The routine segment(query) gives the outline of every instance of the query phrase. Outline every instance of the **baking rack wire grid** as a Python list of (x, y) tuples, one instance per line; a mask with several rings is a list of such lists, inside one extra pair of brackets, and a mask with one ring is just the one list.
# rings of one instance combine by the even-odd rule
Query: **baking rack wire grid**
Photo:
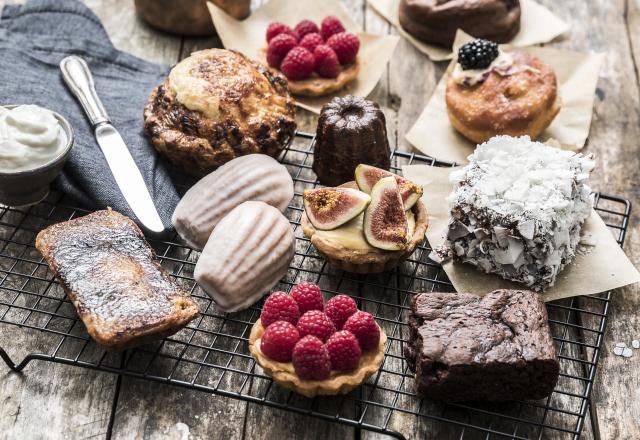
[[(416, 398), (412, 375), (403, 357), (403, 345), (408, 336), (406, 319), (410, 297), (417, 292), (454, 291), (442, 268), (427, 257), (431, 250), (425, 241), (410, 258), (394, 271), (366, 276), (342, 272), (327, 265), (301, 232), (302, 191), (318, 184), (312, 169), (314, 135), (298, 132), (295, 140), (279, 157), (294, 179), (295, 195), (286, 213), (295, 229), (296, 251), (288, 273), (273, 290), (289, 290), (296, 282), (309, 281), (319, 284), (327, 298), (338, 293), (346, 293), (355, 298), (360, 308), (373, 314), (388, 336), (384, 362), (379, 371), (356, 390), (344, 396), (307, 399), (279, 386), (266, 376), (250, 355), (247, 342), (251, 327), (259, 315), (262, 302), (240, 313), (224, 314), (194, 282), (193, 272), (198, 253), (190, 249), (175, 235), (169, 240), (150, 240), (163, 265), (191, 294), (199, 304), (201, 316), (175, 335), (159, 342), (118, 353), (105, 352), (89, 338), (71, 303), (34, 246), (35, 237), (40, 230), (51, 224), (84, 215), (88, 212), (60, 193), (52, 192), (44, 202), (29, 208), (0, 207), (0, 323), (18, 326), (30, 333), (42, 348), (15, 363), (1, 346), (7, 343), (0, 338), (0, 355), (10, 368), (19, 372), (32, 360), (50, 361), (170, 384), (261, 404), (400, 438), (422, 437), (443, 439), (544, 438), (553, 433), (555, 438), (578, 438), (591, 408), (589, 403), (610, 303), (611, 292), (556, 301), (547, 304), (552, 331), (558, 348), (561, 370), (560, 379), (552, 395), (544, 400), (497, 404), (440, 404)], [(631, 209), (630, 203), (622, 198), (595, 193), (596, 208), (622, 246)], [(395, 151), (392, 155), (392, 165), (397, 172), (407, 163), (449, 167), (453, 164), (410, 153)], [(592, 413), (590, 418), (597, 437), (597, 419)], [(179, 186), (186, 187), (190, 181), (181, 176)]]

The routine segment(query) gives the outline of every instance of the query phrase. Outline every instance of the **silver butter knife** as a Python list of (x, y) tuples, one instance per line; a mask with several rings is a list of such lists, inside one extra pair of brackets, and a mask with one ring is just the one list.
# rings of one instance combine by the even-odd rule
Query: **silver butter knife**
[(86, 62), (78, 56), (69, 56), (60, 61), (60, 67), (64, 81), (80, 103), (94, 128), (95, 136), (121, 192), (134, 213), (142, 224), (151, 231), (160, 232), (164, 230), (164, 226), (140, 172), (120, 134), (113, 126), (107, 113), (96, 92), (93, 77)]

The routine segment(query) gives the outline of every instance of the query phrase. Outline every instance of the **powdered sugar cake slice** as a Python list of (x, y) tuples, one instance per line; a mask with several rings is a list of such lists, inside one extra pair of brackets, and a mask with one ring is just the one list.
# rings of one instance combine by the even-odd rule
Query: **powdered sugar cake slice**
[(455, 189), (450, 196), (451, 218), (443, 250), (458, 261), (472, 264), (485, 272), (494, 273), (539, 291), (553, 285), (557, 274), (573, 259), (580, 237), (580, 229), (592, 209), (591, 190), (588, 185), (589, 175), (595, 165), (591, 157), (562, 150), (522, 137), (498, 136), (479, 146), (469, 158), (469, 164), (451, 174)]

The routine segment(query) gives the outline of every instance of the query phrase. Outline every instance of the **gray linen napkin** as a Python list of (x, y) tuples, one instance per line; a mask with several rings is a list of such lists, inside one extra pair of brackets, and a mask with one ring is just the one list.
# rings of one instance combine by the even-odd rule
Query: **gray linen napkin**
[(135, 216), (122, 196), (96, 141), (91, 127), (81, 107), (65, 86), (58, 67), (60, 60), (71, 54), (79, 55), (87, 61), (95, 79), (97, 91), (115, 126), (121, 134), (141, 172), (166, 228), (171, 229), (171, 215), (179, 199), (164, 162), (143, 135), (143, 108), (153, 87), (162, 82), (169, 70), (168, 66), (150, 63), (115, 49), (97, 16), (76, 0), (31, 0), (23, 5), (8, 5), (3, 9), (0, 24), (0, 104), (35, 104), (54, 110), (68, 119), (75, 132), (75, 146), (61, 175), (54, 184), (86, 207), (101, 208), (109, 206), (135, 220)]

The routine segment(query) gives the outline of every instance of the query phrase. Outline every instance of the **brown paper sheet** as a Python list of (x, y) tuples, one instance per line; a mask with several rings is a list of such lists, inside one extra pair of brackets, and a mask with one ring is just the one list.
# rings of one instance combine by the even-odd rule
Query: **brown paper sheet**
[[(524, 47), (548, 42), (568, 31), (569, 25), (543, 6), (532, 0), (521, 0), (521, 30), (509, 44), (518, 47)], [(398, 10), (400, 0), (368, 0), (368, 2), (376, 11), (397, 28), (398, 32), (421, 52), (425, 54), (433, 61), (441, 61), (451, 59), (453, 54), (452, 50), (429, 44), (420, 41), (408, 34), (398, 23)]]
[(265, 36), (267, 27), (270, 22), (277, 21), (293, 26), (303, 19), (309, 19), (319, 24), (327, 15), (335, 15), (341, 20), (347, 30), (357, 34), (360, 39), (360, 50), (358, 56), (361, 64), (358, 78), (336, 93), (317, 98), (295, 97), (298, 106), (319, 114), (323, 105), (334, 97), (349, 94), (365, 97), (373, 90), (385, 70), (388, 63), (399, 40), (397, 36), (383, 35), (376, 35), (360, 32), (360, 27), (337, 0), (308, 0), (304, 1), (270, 0), (245, 20), (238, 21), (210, 2), (208, 4), (212, 19), (218, 34), (225, 48), (237, 50), (257, 60), (261, 59), (260, 51), (266, 46)]
[[(540, 136), (540, 140), (554, 139), (560, 143), (561, 148), (578, 151), (585, 145), (591, 123), (596, 87), (601, 66), (604, 59), (604, 54), (583, 53), (561, 49), (545, 47), (529, 47), (516, 50), (533, 54), (552, 67), (557, 77), (562, 108), (552, 123)], [(438, 84), (427, 105), (415, 123), (406, 135), (406, 139), (420, 151), (430, 156), (443, 160), (466, 164), (468, 155), (472, 153), (476, 145), (459, 134), (451, 125), (448, 118), (445, 101), (445, 92), (447, 77), (457, 61), (453, 60)], [(473, 38), (459, 31), (454, 47), (458, 47)], [(507, 51), (514, 50), (508, 46), (500, 46)]]
[[(557, 276), (555, 285), (544, 293), (544, 300), (548, 301), (575, 296), (596, 294), (627, 285), (640, 282), (640, 274), (626, 256), (614, 238), (611, 232), (596, 212), (592, 211), (591, 217), (583, 225), (582, 235), (589, 234), (595, 246), (589, 248), (589, 252), (577, 254), (571, 263)], [(402, 168), (404, 177), (424, 186), (423, 200), (429, 215), (429, 225), (426, 235), (432, 247), (440, 246), (444, 242), (449, 218), (449, 205), (446, 199), (453, 189), (453, 185), (449, 180), (449, 175), (454, 168), (445, 168), (422, 165), (409, 165)], [(449, 261), (442, 266), (458, 292), (468, 292), (476, 294), (483, 294), (499, 288), (523, 288), (496, 275), (483, 273), (471, 265)]]

